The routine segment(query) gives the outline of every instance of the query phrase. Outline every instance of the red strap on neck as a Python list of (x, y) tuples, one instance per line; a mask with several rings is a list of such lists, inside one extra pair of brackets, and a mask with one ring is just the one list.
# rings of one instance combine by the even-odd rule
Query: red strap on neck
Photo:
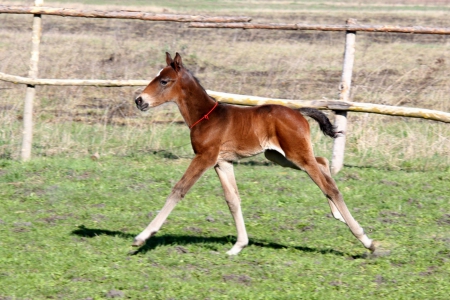
[(197, 121), (193, 124), (190, 126), (188, 127), (191, 129), (196, 125), (201, 122), (201, 121), (205, 119), (207, 120), (209, 119), (209, 115), (218, 105), (218, 103), (217, 100), (214, 106), (210, 111)]

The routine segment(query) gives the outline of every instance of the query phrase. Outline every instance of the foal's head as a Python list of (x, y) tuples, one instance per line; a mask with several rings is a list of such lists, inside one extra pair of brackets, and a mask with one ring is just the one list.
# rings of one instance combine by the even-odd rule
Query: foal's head
[(166, 60), (167, 66), (160, 71), (157, 75), (148, 85), (143, 91), (135, 100), (136, 105), (140, 110), (145, 111), (152, 107), (154, 107), (170, 101), (176, 102), (183, 93), (181, 81), (191, 74), (183, 67), (181, 57), (178, 52), (173, 60), (168, 52), (166, 52)]

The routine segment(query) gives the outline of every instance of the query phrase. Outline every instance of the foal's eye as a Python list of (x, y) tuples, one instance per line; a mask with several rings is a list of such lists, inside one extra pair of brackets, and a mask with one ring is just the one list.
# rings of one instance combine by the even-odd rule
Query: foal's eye
[(168, 84), (168, 80), (161, 79), (160, 82), (160, 83), (162, 86), (166, 86)]

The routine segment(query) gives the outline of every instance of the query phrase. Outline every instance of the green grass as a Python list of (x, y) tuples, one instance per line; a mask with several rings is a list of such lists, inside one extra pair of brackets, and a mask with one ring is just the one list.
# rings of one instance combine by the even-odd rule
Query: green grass
[(27, 163), (5, 160), (0, 161), (0, 299), (103, 299), (115, 296), (133, 299), (424, 299), (447, 299), (450, 289), (448, 282), (450, 274), (450, 197), (448, 191), (450, 171), (409, 172), (347, 166), (337, 177), (337, 182), (353, 214), (372, 238), (379, 240), (392, 252), (390, 256), (365, 259), (366, 252), (344, 225), (330, 217), (327, 203), (319, 190), (304, 173), (272, 166), (263, 166), (257, 161), (247, 161), (235, 166), (243, 203), (243, 210), (251, 242), (237, 257), (228, 257), (225, 253), (234, 243), (235, 229), (223, 199), (221, 187), (214, 171), (208, 171), (170, 216), (160, 232), (134, 254), (130, 245), (134, 236), (142, 230), (162, 206), (171, 188), (183, 173), (189, 161), (142, 153), (143, 155), (102, 157), (96, 161), (80, 158), (39, 158)]

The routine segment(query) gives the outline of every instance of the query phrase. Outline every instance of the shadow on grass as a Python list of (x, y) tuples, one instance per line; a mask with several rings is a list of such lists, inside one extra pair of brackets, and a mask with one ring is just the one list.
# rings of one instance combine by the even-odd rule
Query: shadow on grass
[[(164, 235), (153, 236), (148, 241), (147, 239), (146, 244), (129, 253), (131, 255), (135, 255), (145, 253), (163, 245), (186, 245), (199, 243), (208, 244), (229, 244), (235, 242), (235, 237), (231, 236), (213, 237), (209, 237), (190, 235), (179, 235), (168, 234)], [(337, 256), (348, 257), (355, 259), (367, 257), (363, 254), (359, 255), (352, 255), (331, 249), (322, 249), (300, 246), (296, 246), (292, 247), (281, 244), (252, 239), (249, 243), (249, 246), (253, 246), (276, 249), (283, 249), (292, 248), (302, 252), (326, 254), (332, 254)], [(126, 239), (133, 240), (136, 234), (125, 233), (121, 231), (114, 231), (102, 229), (88, 228), (82, 225), (72, 232), (72, 234), (84, 237), (90, 238), (101, 235), (114, 236), (120, 237)]]

